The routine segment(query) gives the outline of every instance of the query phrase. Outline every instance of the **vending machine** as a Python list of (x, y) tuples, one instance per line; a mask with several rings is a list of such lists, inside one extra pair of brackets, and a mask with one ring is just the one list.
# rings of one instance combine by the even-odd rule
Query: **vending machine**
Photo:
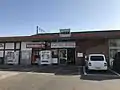
[(41, 66), (43, 64), (51, 64), (51, 51), (49, 50), (43, 50), (45, 51), (40, 51), (40, 62)]
[(6, 53), (6, 64), (12, 64), (17, 65), (18, 64), (19, 56), (19, 52), (15, 51), (17, 52), (11, 51), (10, 51)]

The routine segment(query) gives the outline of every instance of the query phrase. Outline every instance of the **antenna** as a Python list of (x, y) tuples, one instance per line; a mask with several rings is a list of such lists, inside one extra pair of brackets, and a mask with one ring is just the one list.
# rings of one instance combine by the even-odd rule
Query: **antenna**
[(36, 26), (36, 34), (39, 34), (40, 31), (41, 33), (44, 32), (44, 33), (47, 32), (43, 29), (42, 29), (38, 26)]
[(39, 27), (39, 29), (41, 32), (45, 32), (45, 30), (44, 30)]

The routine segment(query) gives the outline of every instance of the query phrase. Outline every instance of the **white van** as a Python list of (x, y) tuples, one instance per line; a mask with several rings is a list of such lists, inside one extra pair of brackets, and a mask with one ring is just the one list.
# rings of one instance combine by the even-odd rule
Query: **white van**
[(107, 64), (105, 56), (102, 54), (90, 54), (87, 59), (88, 61), (87, 62), (87, 66), (88, 70), (107, 70), (108, 66), (107, 68)]

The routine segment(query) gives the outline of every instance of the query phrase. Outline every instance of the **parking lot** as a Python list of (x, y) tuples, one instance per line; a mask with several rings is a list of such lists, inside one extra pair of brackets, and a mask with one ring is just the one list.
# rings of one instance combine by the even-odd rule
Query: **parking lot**
[(110, 78), (115, 77), (120, 77), (120, 74), (113, 70), (109, 68), (108, 69), (107, 71), (93, 70), (88, 70), (88, 69), (84, 67), (82, 68), (83, 70), (83, 74), (89, 77), (90, 76), (103, 77), (112, 77)]
[(120, 77), (120, 74), (110, 69), (109, 69), (106, 71), (88, 71), (85, 67), (77, 66), (56, 66), (58, 65), (52, 66), (17, 66), (8, 65), (4, 66), (0, 66), (0, 70), (3, 71), (11, 71), (26, 72), (31, 72), (46, 73), (50, 73), (56, 75), (80, 75), (95, 76), (99, 76), (114, 77)]
[(35, 67), (37, 66), (31, 67), (33, 66), (25, 67), (21, 67), (15, 66), (17, 67), (9, 66), (4, 66), (0, 68), (0, 74), (1, 72), (2, 76), (5, 76), (4, 79), (0, 79), (0, 90), (22, 90), (20, 89), (27, 90), (89, 90), (96, 90), (97, 87), (97, 90), (116, 90), (120, 90), (119, 84), (120, 82), (120, 76), (119, 76), (111, 71), (109, 70), (105, 72), (104, 71), (98, 72), (100, 71), (89, 71), (88, 73), (87, 69), (84, 73), (83, 70), (85, 70), (81, 67), (77, 66), (45, 66)]

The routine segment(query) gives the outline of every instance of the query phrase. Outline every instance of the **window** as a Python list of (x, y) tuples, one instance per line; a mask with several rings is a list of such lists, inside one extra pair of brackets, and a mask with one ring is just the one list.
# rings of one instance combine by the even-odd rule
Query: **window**
[(14, 49), (14, 43), (6, 43), (5, 45), (5, 49)]
[(120, 39), (111, 39), (109, 43), (110, 47), (120, 47)]
[(92, 61), (104, 61), (104, 57), (102, 56), (91, 56), (90, 59)]
[(16, 43), (16, 49), (20, 49), (20, 43)]

